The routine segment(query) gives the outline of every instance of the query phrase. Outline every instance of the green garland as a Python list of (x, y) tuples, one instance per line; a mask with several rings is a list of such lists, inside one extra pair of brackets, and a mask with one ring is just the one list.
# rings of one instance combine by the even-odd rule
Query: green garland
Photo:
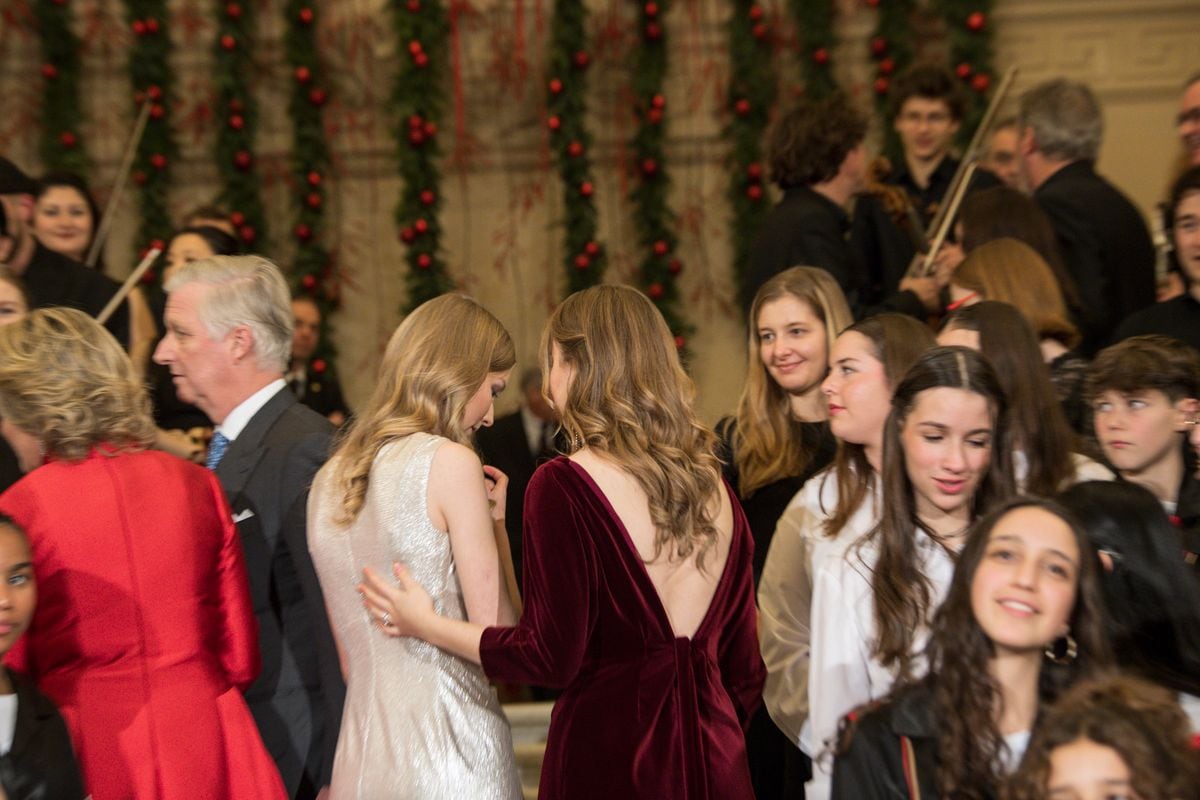
[(667, 65), (667, 51), (662, 20), (668, 9), (667, 0), (646, 0), (642, 6), (639, 22), (643, 42), (635, 51), (632, 79), (638, 122), (632, 145), (640, 178), (631, 195), (634, 205), (634, 221), (644, 253), (640, 268), (640, 284), (662, 314), (674, 336), (677, 347), (683, 350), (690, 327), (684, 321), (679, 307), (680, 297), (677, 280), (683, 266), (675, 253), (678, 241), (673, 229), (675, 218), (668, 208), (667, 197), (670, 184), (666, 170), (664, 117), (666, 104), (663, 92)]
[(217, 121), (214, 154), (221, 183), (219, 202), (227, 208), (238, 230), (239, 237), (249, 250), (267, 251), (266, 217), (259, 189), (261, 181), (255, 171), (254, 147), (258, 116), (256, 103), (246, 79), (255, 72), (252, 56), (255, 50), (254, 23), (255, 0), (216, 0), (217, 35), (214, 42), (213, 79), (216, 92), (216, 115)]
[(730, 53), (730, 77), (726, 102), (729, 113), (724, 135), (730, 143), (731, 180), (727, 192), (732, 211), (731, 230), (732, 259), (736, 285), (743, 305), (748, 305), (745, 277), (751, 243), (769, 211), (764, 186), (765, 170), (762, 163), (762, 143), (777, 90), (776, 76), (773, 68), (765, 8), (750, 0), (732, 0), (732, 12), (727, 28)]
[(835, 36), (833, 28), (833, 0), (790, 0), (790, 7), (797, 32), (800, 63), (806, 94), (813, 98), (824, 98), (838, 89), (832, 70), (832, 51), (835, 44)]
[(959, 143), (963, 145), (969, 143), (988, 105), (988, 94), (994, 83), (994, 61), (993, 36), (990, 22), (993, 0), (933, 0), (932, 7), (942, 15), (947, 27), (950, 46), (949, 56), (951, 67), (955, 73), (969, 88), (967, 109), (959, 134)]
[(80, 42), (71, 29), (71, 9), (66, 0), (37, 0), (33, 4), (40, 41), (42, 60), (41, 73), (44, 79), (41, 112), (40, 157), (45, 170), (64, 170), (83, 175), (88, 165), (81, 133), (83, 118), (79, 89), (80, 83)]
[(178, 153), (170, 125), (170, 101), (173, 95), (174, 78), (168, 59), (171, 47), (167, 29), (167, 0), (128, 0), (127, 15), (134, 37), (129, 59), (131, 81), (135, 91), (135, 116), (140, 113), (142, 102), (149, 102), (151, 110), (148, 122), (134, 158), (133, 180), (140, 190), (140, 207), (141, 225), (137, 236), (142, 248), (162, 245), (172, 232), (173, 225), (170, 217), (168, 199), (172, 161)]
[(892, 77), (905, 69), (912, 63), (915, 52), (914, 34), (912, 29), (911, 18), (916, 6), (915, 0), (866, 0), (867, 5), (878, 9), (876, 25), (868, 44), (870, 54), (876, 63), (876, 77), (873, 84), (876, 111), (888, 123), (883, 126), (884, 139), (882, 152), (896, 163), (903, 158), (901, 143), (890, 122), (890, 112), (888, 94)]
[(398, 0), (393, 5), (393, 20), (399, 51), (399, 67), (392, 93), (392, 102), (398, 147), (398, 170), (404, 184), (394, 213), (402, 241), (407, 247), (408, 272), (407, 276), (408, 296), (406, 307), (409, 311), (453, 287), (440, 252), (441, 230), (438, 214), (442, 201), (439, 191), (438, 157), (440, 153), (438, 136), (445, 104), (444, 76), (448, 23), (444, 7), (440, 0)]
[(597, 240), (597, 213), (593, 197), (595, 188), (589, 153), (592, 140), (585, 124), (586, 110), (586, 72), (592, 58), (586, 47), (585, 24), (587, 13), (583, 0), (556, 0), (548, 46), (547, 125), (564, 193), (564, 261), (568, 294), (601, 283), (606, 260), (604, 250)]
[(321, 70), (316, 38), (317, 6), (314, 0), (288, 0), (285, 9), (285, 56), (293, 78), (289, 110), (293, 126), (293, 141), (291, 158), (292, 184), (295, 195), (296, 217), (292, 230), (298, 244), (292, 267), (293, 288), (311, 296), (321, 312), (321, 328), (318, 348), (312, 363), (314, 371), (322, 373), (336, 352), (332, 338), (331, 316), (340, 304), (340, 285), (334, 272), (330, 254), (323, 241), (327, 178), (331, 160), (324, 130), (322, 109), (328, 99), (327, 91), (318, 77)]

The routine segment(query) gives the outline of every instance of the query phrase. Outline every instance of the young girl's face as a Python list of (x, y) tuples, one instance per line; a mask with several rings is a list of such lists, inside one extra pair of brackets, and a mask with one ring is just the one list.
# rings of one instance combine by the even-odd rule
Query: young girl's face
[(9, 526), (0, 523), (0, 654), (6, 653), (27, 629), (36, 605), (36, 587), (30, 551), (24, 536)]
[(917, 514), (926, 520), (942, 515), (961, 516), (964, 523), (970, 520), (971, 501), (990, 465), (993, 431), (992, 413), (986, 397), (961, 388), (938, 387), (925, 390), (918, 394), (900, 432), (906, 470), (914, 491)]
[(1130, 769), (1115, 749), (1084, 738), (1054, 748), (1050, 755), (1050, 771), (1047, 788), (1047, 800), (1138, 800), (1138, 795), (1134, 792)]
[(891, 389), (874, 343), (867, 337), (855, 330), (842, 333), (836, 340), (829, 356), (830, 371), (821, 387), (827, 399), (831, 432), (838, 438), (851, 444), (878, 445), (882, 437), (884, 426), (890, 409)]

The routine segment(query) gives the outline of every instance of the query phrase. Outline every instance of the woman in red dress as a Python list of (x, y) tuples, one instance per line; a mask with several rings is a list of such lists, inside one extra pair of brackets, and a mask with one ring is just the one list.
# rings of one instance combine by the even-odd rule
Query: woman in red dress
[(58, 704), (72, 737), (93, 800), (140, 798), (282, 798), (284, 789), (240, 692), (259, 672), (256, 629), (238, 537), (220, 485), (206, 469), (145, 447), (155, 438), (146, 394), (116, 341), (88, 315), (64, 307), (34, 311), (23, 321), (0, 330), (0, 428), (28, 474), (0, 497), (0, 509), (28, 531), (40, 599), (27, 635), (6, 656), (7, 665), (26, 674)]
[(744, 515), (720, 475), (715, 434), (700, 423), (692, 407), (693, 385), (680, 366), (674, 340), (660, 314), (645, 296), (628, 287), (600, 286), (572, 295), (551, 315), (541, 347), (549, 398), (561, 412), (563, 430), (574, 451), (540, 467), (528, 487), (525, 504), (524, 614), (516, 627), (488, 627), (438, 616), (423, 588), (398, 566), (399, 587), (368, 569), (362, 589), (367, 604), (386, 634), (415, 636), (482, 665), (490, 679), (565, 688), (552, 714), (539, 791), (540, 800), (753, 798), (743, 731), (760, 698), (765, 672), (758, 648), (752, 580), (752, 540)]

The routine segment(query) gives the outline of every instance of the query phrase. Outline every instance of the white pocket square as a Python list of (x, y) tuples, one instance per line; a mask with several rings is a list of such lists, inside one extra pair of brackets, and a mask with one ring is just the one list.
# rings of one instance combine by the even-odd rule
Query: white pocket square
[(232, 515), (232, 521), (236, 524), (255, 516), (254, 512), (248, 508)]

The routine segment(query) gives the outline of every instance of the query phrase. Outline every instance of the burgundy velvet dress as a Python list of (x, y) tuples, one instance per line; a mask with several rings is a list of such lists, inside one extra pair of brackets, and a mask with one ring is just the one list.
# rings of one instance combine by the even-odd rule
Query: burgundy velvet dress
[(495, 680), (565, 688), (552, 714), (539, 791), (540, 800), (634, 799), (661, 800), (735, 800), (753, 797), (745, 751), (744, 728), (760, 700), (765, 673), (758, 647), (752, 577), (752, 541), (744, 515), (734, 498), (734, 535), (728, 559), (706, 615), (692, 638), (675, 637), (663, 605), (629, 535), (599, 487), (582, 468), (562, 456), (542, 466), (530, 481), (525, 500), (524, 614), (517, 628), (487, 628), (481, 640), (481, 661), (488, 676)]
[(177, 800), (201, 798), (283, 800), (285, 789), (241, 693), (259, 673), (257, 625), (250, 599), (241, 543), (221, 486), (210, 471), (161, 452), (146, 451), (107, 456), (95, 451), (82, 462), (52, 461), (29, 473), (0, 497), (0, 508), (28, 530), (38, 588), (38, 603), (28, 631), (5, 657), (5, 663), (28, 675), (60, 707), (84, 774), (85, 787), (96, 800)]

